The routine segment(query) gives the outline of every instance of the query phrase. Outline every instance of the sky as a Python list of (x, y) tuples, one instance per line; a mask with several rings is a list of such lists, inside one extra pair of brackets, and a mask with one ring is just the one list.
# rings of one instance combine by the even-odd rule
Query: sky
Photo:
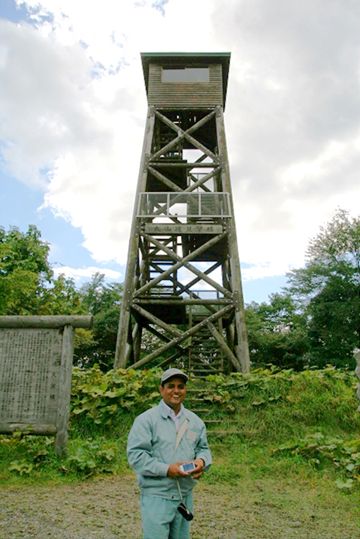
[(341, 207), (354, 216), (359, 214), (360, 188), (360, 2), (354, 0), (163, 0), (0, 0), (0, 225), (6, 229), (14, 226), (25, 232), (29, 224), (35, 224), (50, 247), (49, 259), (56, 273), (64, 273), (80, 284), (97, 272), (103, 273), (109, 281), (123, 282), (147, 108), (146, 96), (140, 57), (140, 52), (231, 52), (225, 121), (245, 303), (266, 301), (286, 284), (286, 272), (304, 266), (307, 244)]

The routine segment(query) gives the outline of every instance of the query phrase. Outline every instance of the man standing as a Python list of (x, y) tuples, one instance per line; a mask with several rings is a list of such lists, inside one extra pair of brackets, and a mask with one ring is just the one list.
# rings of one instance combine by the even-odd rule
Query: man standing
[[(161, 375), (160, 392), (162, 399), (159, 405), (143, 413), (136, 418), (129, 434), (127, 451), (129, 464), (136, 472), (141, 492), (141, 510), (144, 539), (190, 539), (190, 527), (189, 522), (192, 518), (192, 490), (196, 481), (211, 464), (211, 454), (208, 446), (205, 424), (196, 414), (186, 409), (182, 404), (185, 398), (188, 376), (179, 369), (170, 368)], [(185, 471), (183, 465), (193, 462), (193, 470)]]

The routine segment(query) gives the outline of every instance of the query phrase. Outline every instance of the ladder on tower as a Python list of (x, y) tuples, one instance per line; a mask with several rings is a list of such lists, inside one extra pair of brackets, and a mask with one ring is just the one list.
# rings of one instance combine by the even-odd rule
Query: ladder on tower
[[(224, 362), (224, 356), (222, 352), (219, 348), (215, 338), (208, 325), (204, 325), (200, 330), (191, 337), (191, 342), (189, 346), (188, 357), (188, 372), (192, 375), (198, 377), (203, 377), (212, 374), (218, 374), (224, 372), (225, 365)], [(203, 319), (203, 317), (195, 312), (190, 312), (189, 320), (191, 328), (193, 323), (197, 323)], [(190, 309), (194, 311), (194, 306)]]

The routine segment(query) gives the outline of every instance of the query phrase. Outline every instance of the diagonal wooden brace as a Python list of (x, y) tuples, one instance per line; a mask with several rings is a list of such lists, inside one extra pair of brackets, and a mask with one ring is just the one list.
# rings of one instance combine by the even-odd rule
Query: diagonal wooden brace
[[(190, 282), (183, 286), (183, 292), (191, 291), (189, 289), (201, 280), (201, 277), (198, 276)], [(209, 268), (204, 272), (207, 276), (208, 275), (211, 273), (220, 266), (221, 266), (221, 262), (217, 262)]]
[[(186, 285), (184, 285), (179, 281), (175, 278), (169, 275), (168, 279), (173, 282), (176, 287), (179, 288), (181, 293), (186, 293), (190, 295), (192, 299), (197, 299), (202, 302), (203, 300), (193, 291), (189, 290), (191, 283), (195, 284), (197, 282), (201, 280), (199, 276), (191, 282)], [(215, 313), (216, 309), (212, 305), (210, 300), (204, 305), (211, 313)], [(206, 270), (205, 274), (211, 273), (214, 269), (220, 265), (220, 263), (218, 263)], [(151, 265), (156, 271), (161, 272), (162, 268), (156, 264), (152, 263)]]
[(148, 166), (148, 171), (160, 181), (165, 185), (174, 191), (179, 192), (183, 192), (183, 190), (177, 185), (172, 181), (164, 175), (162, 174), (151, 166)]
[(188, 130), (184, 131), (178, 126), (162, 114), (156, 110), (156, 116), (179, 135), (162, 148), (150, 156), (150, 160), (155, 160), (163, 154), (167, 152), (175, 146), (185, 138), (201, 151), (209, 157), (215, 162), (217, 162), (217, 156), (193, 137), (189, 134), (199, 129), (203, 125), (209, 121), (217, 112), (213, 111), (205, 117), (189, 128)]
[[(171, 249), (169, 249), (163, 244), (148, 234), (142, 233), (143, 237), (157, 246), (159, 251), (163, 251), (167, 253), (172, 258), (179, 261), (172, 266), (167, 270), (157, 277), (144, 285), (140, 288), (134, 292), (134, 297), (138, 297), (143, 293), (154, 286), (159, 282), (167, 277), (181, 267), (188, 261), (200, 254), (210, 246), (214, 245), (224, 237), (227, 233), (224, 233), (213, 238), (197, 249), (191, 253), (186, 257), (184, 259), (180, 259)], [(218, 283), (215, 284), (218, 286)]]
[(213, 322), (221, 318), (226, 314), (233, 310), (233, 305), (229, 305), (220, 310), (209, 317), (203, 320), (194, 326), (190, 329), (182, 333), (182, 335), (173, 339), (169, 342), (165, 344), (155, 351), (149, 354), (143, 358), (132, 365), (131, 368), (137, 368), (142, 366), (151, 361), (172, 347), (177, 345), (198, 332), (201, 328), (208, 324), (208, 322)]
[(176, 329), (172, 326), (168, 324), (167, 324), (157, 317), (144, 309), (137, 304), (133, 303), (132, 308), (152, 323), (157, 325), (166, 331), (175, 336), (178, 337), (183, 334), (182, 333), (182, 332)]
[(198, 276), (217, 290), (222, 293), (227, 297), (232, 297), (232, 293), (228, 290), (199, 270), (188, 262), (208, 249), (226, 236), (226, 232), (221, 234), (216, 236), (194, 251), (182, 259), (175, 253), (153, 237), (144, 233), (142, 235), (151, 242), (153, 243), (166, 253), (172, 258), (178, 262), (160, 275), (136, 291), (134, 297), (139, 295), (148, 289), (153, 287), (159, 282), (167, 277), (176, 270), (181, 267), (185, 267)]
[[(192, 184), (187, 188), (186, 188), (184, 192), (190, 192), (198, 188), (199, 187), (201, 187), (208, 192), (214, 193), (213, 192), (215, 191), (212, 191), (204, 185), (206, 182), (214, 176), (221, 171), (221, 167), (216, 167), (216, 168), (207, 174), (202, 178), (198, 180), (194, 179), (194, 183)], [(190, 175), (191, 179), (193, 179), (193, 175), (191, 173)]]
[(208, 322), (207, 326), (214, 337), (218, 343), (219, 347), (235, 368), (237, 372), (241, 371), (241, 366), (238, 360), (229, 347), (225, 340), (223, 336), (215, 327), (211, 322)]

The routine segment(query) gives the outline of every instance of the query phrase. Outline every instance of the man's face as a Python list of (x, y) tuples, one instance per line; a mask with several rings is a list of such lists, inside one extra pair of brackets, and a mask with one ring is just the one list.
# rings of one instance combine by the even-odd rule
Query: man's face
[(160, 393), (164, 402), (176, 412), (180, 410), (181, 405), (185, 398), (186, 394), (186, 386), (185, 382), (182, 378), (178, 377), (173, 377), (162, 386), (160, 386)]

